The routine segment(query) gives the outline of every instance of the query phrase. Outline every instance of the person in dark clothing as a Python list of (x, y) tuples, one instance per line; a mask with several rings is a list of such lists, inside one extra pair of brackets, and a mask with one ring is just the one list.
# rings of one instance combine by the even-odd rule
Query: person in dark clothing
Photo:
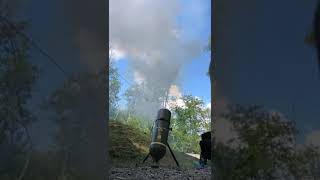
[(199, 162), (201, 166), (203, 166), (207, 164), (207, 160), (211, 160), (211, 132), (206, 132), (201, 135), (201, 140), (199, 144), (200, 146), (201, 151), (200, 155), (200, 159)]

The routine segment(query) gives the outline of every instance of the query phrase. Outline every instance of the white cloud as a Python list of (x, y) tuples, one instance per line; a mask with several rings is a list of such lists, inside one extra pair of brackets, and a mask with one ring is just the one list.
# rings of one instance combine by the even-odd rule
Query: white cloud
[(137, 71), (135, 71), (134, 74), (134, 80), (137, 84), (141, 84), (145, 81), (145, 77), (140, 73)]
[(176, 100), (176, 102), (177, 106), (181, 107), (185, 107), (185, 105), (184, 101), (180, 98)]
[(109, 57), (111, 61), (117, 61), (125, 57), (125, 52), (119, 49), (115, 48), (110, 48), (109, 51)]
[(211, 102), (210, 102), (206, 104), (206, 108), (211, 109)]

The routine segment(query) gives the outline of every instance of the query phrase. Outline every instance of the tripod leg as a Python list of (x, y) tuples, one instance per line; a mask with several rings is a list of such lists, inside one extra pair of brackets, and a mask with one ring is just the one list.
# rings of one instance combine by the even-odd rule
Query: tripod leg
[(178, 162), (175, 156), (168, 143), (167, 142), (168, 149), (169, 147), (170, 152), (174, 159), (178, 167), (180, 167)]
[(148, 154), (145, 158), (142, 163), (144, 163), (148, 158), (150, 154), (149, 152)]

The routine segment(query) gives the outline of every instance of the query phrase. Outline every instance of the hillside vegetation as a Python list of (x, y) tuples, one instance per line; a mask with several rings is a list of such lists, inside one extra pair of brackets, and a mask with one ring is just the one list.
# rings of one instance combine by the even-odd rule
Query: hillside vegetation
[[(144, 132), (142, 129), (131, 126), (122, 122), (110, 121), (109, 124), (109, 136), (111, 145), (109, 151), (113, 167), (125, 167), (136, 166), (137, 163), (140, 167), (144, 158), (147, 156), (151, 140), (151, 136), (150, 132), (146, 130)], [(198, 160), (197, 158), (188, 155), (184, 153), (173, 150), (176, 157), (181, 167), (193, 167)], [(160, 166), (171, 167), (175, 167), (176, 165), (170, 153), (169, 149), (167, 149), (167, 152), (164, 158), (159, 161)], [(150, 157), (145, 163), (145, 166), (151, 165), (152, 161)]]

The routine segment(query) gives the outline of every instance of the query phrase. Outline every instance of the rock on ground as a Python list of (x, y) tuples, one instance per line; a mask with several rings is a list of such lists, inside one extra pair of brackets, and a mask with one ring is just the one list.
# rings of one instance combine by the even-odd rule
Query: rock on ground
[(159, 180), (210, 180), (211, 178), (211, 170), (210, 168), (202, 169), (183, 169), (171, 168), (161, 167), (157, 168), (145, 167), (135, 167), (131, 168), (111, 168), (109, 175), (109, 179), (112, 180), (150, 180), (154, 179)]

